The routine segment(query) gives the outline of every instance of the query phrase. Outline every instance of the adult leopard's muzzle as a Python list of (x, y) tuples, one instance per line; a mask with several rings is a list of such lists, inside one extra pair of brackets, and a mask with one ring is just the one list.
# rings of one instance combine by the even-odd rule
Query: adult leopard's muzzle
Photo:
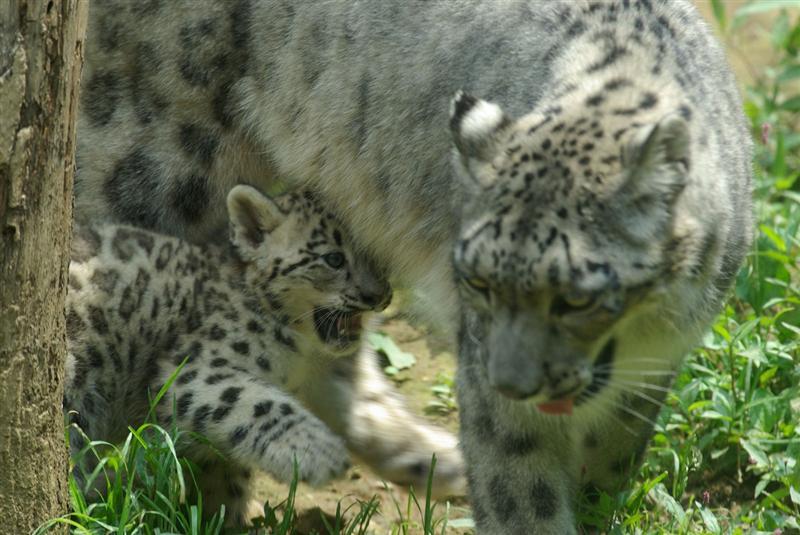
[(550, 414), (569, 414), (572, 410), (572, 402), (577, 395), (592, 382), (591, 359), (582, 348), (573, 347), (564, 336), (556, 336), (547, 323), (521, 314), (493, 321), (487, 340), (487, 372), (490, 385), (507, 398), (532, 402), (543, 412)]

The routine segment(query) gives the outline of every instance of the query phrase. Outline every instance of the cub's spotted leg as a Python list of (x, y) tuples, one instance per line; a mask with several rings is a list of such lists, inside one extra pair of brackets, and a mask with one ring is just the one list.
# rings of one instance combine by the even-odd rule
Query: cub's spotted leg
[[(343, 441), (335, 435), (317, 418), (295, 400), (274, 386), (259, 379), (245, 369), (236, 366), (220, 368), (207, 364), (202, 351), (181, 372), (171, 388), (176, 400), (176, 423), (182, 429), (194, 431), (204, 436), (231, 462), (245, 467), (262, 469), (283, 482), (290, 482), (293, 476), (293, 460), (297, 460), (300, 480), (316, 485), (320, 485), (343, 473), (349, 466), (348, 454)], [(161, 380), (165, 380), (174, 370), (165, 370)], [(171, 404), (162, 404), (161, 410), (167, 411)], [(169, 418), (168, 412), (161, 417)]]
[(210, 461), (200, 463), (200, 473), (196, 475), (198, 486), (203, 491), (203, 510), (212, 514), (219, 511), (221, 505), (225, 504), (225, 526), (242, 526), (249, 525), (252, 519), (263, 515), (263, 503), (251, 497), (251, 483), (252, 471), (235, 463), (228, 462), (209, 450), (208, 454), (214, 456)]
[(435, 497), (463, 495), (466, 489), (463, 462), (456, 437), (423, 421), (410, 413), (403, 399), (382, 374), (372, 350), (363, 347), (360, 352), (352, 357), (337, 360), (329, 371), (329, 375), (320, 375), (319, 379), (306, 386), (301, 393), (314, 412), (338, 433), (344, 436), (351, 451), (367, 464), (381, 477), (401, 485), (413, 485), (417, 490), (426, 488), (432, 453), (437, 457), (432, 490)]

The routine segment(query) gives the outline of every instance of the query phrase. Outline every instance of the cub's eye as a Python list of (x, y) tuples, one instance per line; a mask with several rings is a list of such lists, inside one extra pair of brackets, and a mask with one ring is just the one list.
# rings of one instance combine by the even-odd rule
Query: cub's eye
[(551, 305), (551, 314), (558, 316), (589, 310), (593, 308), (597, 302), (597, 297), (587, 293), (571, 293), (558, 296), (554, 299)]
[(345, 262), (345, 257), (343, 253), (336, 252), (324, 254), (322, 258), (326, 262), (328, 266), (334, 269), (338, 269), (344, 266)]
[(461, 280), (472, 289), (485, 294), (489, 292), (489, 285), (487, 281), (478, 277), (466, 277)]

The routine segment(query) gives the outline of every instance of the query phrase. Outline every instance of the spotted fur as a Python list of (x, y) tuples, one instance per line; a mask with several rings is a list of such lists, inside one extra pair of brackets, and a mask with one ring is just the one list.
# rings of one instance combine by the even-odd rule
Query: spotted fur
[[(129, 425), (140, 425), (148, 413), (148, 401), (187, 358), (169, 393), (174, 397), (175, 421), (180, 429), (205, 435), (224, 458), (202, 444), (192, 444), (186, 453), (205, 468), (201, 483), (208, 505), (226, 504), (231, 521), (242, 524), (250, 515), (248, 482), (252, 469), (261, 469), (286, 482), (292, 479), (293, 459), (298, 458), (300, 479), (318, 485), (342, 473), (349, 464), (348, 448), (389, 479), (423, 488), (432, 452), (437, 452), (442, 470), (437, 470), (436, 491), (443, 494), (460, 491), (461, 463), (453, 438), (414, 419), (383, 379), (368, 350), (361, 348), (362, 314), (385, 307), (392, 293), (381, 272), (355, 252), (337, 222), (311, 198), (290, 195), (270, 200), (248, 186), (236, 186), (227, 199), (231, 218), (231, 249), (193, 246), (182, 240), (123, 225), (108, 224), (78, 228), (75, 239), (67, 303), (68, 355), (65, 409), (89, 437), (116, 443), (125, 437)], [(162, 422), (172, 422), (172, 402), (164, 401), (159, 408)], [(72, 451), (76, 455), (84, 445), (80, 433), (72, 432)], [(92, 467), (91, 462), (75, 469), (79, 477)]]
[[(650, 421), (676, 366), (718, 309), (746, 250), (750, 234), (750, 142), (735, 85), (719, 46), (688, 0), (586, 0), (317, 2), (209, 1), (159, 3), (146, 14), (134, 14), (134, 7), (104, 2), (93, 6), (84, 80), (99, 87), (85, 99), (79, 129), (76, 213), (85, 219), (115, 218), (201, 240), (216, 236), (222, 217), (217, 201), (234, 182), (273, 187), (276, 174), (312, 189), (343, 222), (358, 245), (390, 272), (393, 282), (415, 288), (425, 309), (459, 335), (459, 376), (463, 442), (471, 469), (472, 498), (480, 533), (573, 533), (575, 489), (587, 482), (609, 489), (626, 479), (618, 467), (629, 466), (647, 442)], [(573, 417), (543, 415), (535, 406), (563, 412), (569, 398), (575, 404)], [(448, 104), (459, 89), (464, 91), (448, 117)], [(631, 397), (621, 396), (622, 380), (630, 383)]]

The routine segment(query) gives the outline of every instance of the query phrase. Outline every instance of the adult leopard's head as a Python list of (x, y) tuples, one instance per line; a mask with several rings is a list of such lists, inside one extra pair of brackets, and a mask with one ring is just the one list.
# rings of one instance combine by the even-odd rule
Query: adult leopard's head
[(252, 187), (240, 185), (231, 190), (227, 198), (232, 244), (242, 262), (247, 291), (289, 326), (315, 337), (329, 349), (336, 351), (347, 351), (359, 342), (363, 325), (362, 312), (383, 310), (391, 299), (391, 289), (385, 277), (370, 261), (356, 251), (338, 221), (309, 194), (301, 195), (291, 194), (268, 198)]
[[(490, 384), (508, 398), (529, 400), (545, 412), (570, 413), (574, 402), (584, 401), (615, 380), (619, 390), (641, 378), (644, 367), (659, 370), (675, 365), (673, 354), (686, 351), (682, 329), (694, 328), (693, 314), (707, 318), (707, 310), (688, 310), (678, 301), (697, 302), (711, 277), (719, 275), (716, 235), (690, 214), (675, 215), (688, 179), (691, 160), (688, 123), (677, 110), (662, 109), (651, 102), (635, 117), (599, 107), (592, 109), (551, 105), (514, 121), (499, 106), (459, 92), (452, 103), (451, 114), (455, 171), (465, 189), (461, 229), (453, 254), (455, 272), (467, 314), (462, 321), (462, 339), (476, 346)], [(639, 375), (618, 368), (623, 356)], [(671, 336), (675, 340), (673, 348), (661, 348)], [(667, 354), (674, 362), (660, 362)]]

